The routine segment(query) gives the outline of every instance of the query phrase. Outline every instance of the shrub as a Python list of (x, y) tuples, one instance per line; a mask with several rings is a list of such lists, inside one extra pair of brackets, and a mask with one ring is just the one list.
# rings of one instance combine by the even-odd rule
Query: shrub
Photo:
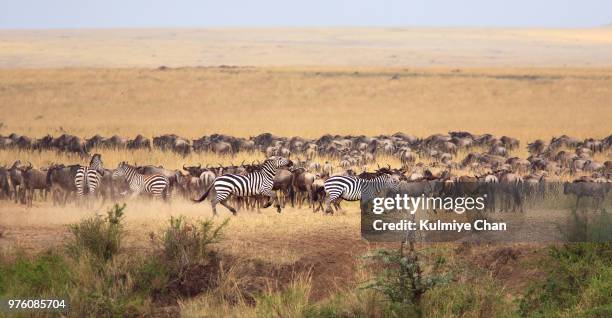
[(222, 230), (228, 223), (230, 219), (226, 219), (221, 225), (215, 227), (211, 220), (189, 222), (182, 216), (180, 217), (171, 217), (169, 226), (162, 235), (161, 241), (158, 245), (160, 254), (166, 265), (170, 274), (181, 277), (187, 269), (196, 264), (208, 264), (215, 255), (209, 248), (210, 244), (217, 243), (222, 237)]
[(96, 317), (133, 317), (147, 315), (151, 310), (151, 298), (147, 291), (136, 288), (136, 280), (132, 273), (133, 269), (139, 267), (141, 260), (137, 258), (116, 258), (99, 266), (94, 266), (90, 254), (84, 254), (74, 265), (74, 269), (78, 282), (70, 294), (70, 314), (77, 317), (91, 316)]
[(73, 235), (74, 241), (69, 245), (69, 249), (78, 257), (85, 251), (89, 253), (94, 257), (93, 261), (109, 261), (118, 253), (121, 247), (121, 241), (124, 235), (124, 229), (122, 223), (125, 205), (120, 206), (116, 203), (112, 208), (107, 211), (107, 216), (105, 217), (98, 215), (83, 220), (77, 224), (70, 225), (70, 231)]
[(31, 258), (27, 257), (23, 254), (19, 253), (14, 260), (10, 261), (0, 258), (0, 295), (8, 295), (22, 297), (37, 295), (53, 295), (57, 296), (66, 295), (73, 281), (72, 274), (69, 264), (60, 254), (54, 251), (48, 251)]
[[(567, 218), (566, 222), (563, 226), (557, 225), (558, 229), (562, 234), (567, 242), (600, 242), (600, 243), (612, 241), (612, 215), (609, 214), (605, 208), (600, 211), (596, 211), (593, 215), (581, 214), (577, 212), (576, 208), (573, 208)], [(588, 217), (593, 218), (589, 221)]]
[(427, 271), (423, 270), (426, 264), (420, 260), (421, 255), (417, 252), (413, 250), (406, 254), (402, 245), (399, 250), (390, 250), (384, 249), (375, 251), (365, 258), (372, 260), (379, 269), (375, 278), (364, 285), (362, 288), (377, 290), (386, 296), (391, 303), (393, 311), (406, 312), (411, 312), (415, 315), (418, 315), (421, 298), (427, 291), (437, 285), (446, 283), (450, 278), (448, 274), (441, 274), (440, 267), (444, 262), (444, 258), (438, 258)]
[(485, 275), (478, 278), (474, 277), (470, 282), (451, 282), (447, 284), (437, 286), (429, 290), (424, 296), (421, 308), (424, 317), (515, 317), (514, 310), (511, 304), (505, 300), (502, 288), (498, 287), (490, 276)]
[(526, 294), (519, 302), (519, 313), (524, 316), (542, 317), (559, 316), (571, 316), (604, 317), (609, 315), (599, 315), (603, 313), (611, 313), (609, 305), (612, 301), (612, 243), (574, 243), (564, 245), (560, 247), (554, 246), (550, 248), (549, 256), (542, 267), (548, 269), (545, 280), (533, 283), (528, 290)]

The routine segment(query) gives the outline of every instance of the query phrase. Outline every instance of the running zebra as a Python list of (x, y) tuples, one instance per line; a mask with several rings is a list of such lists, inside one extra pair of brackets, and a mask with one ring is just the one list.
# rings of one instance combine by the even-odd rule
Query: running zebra
[(149, 193), (156, 197), (166, 200), (169, 194), (170, 181), (166, 176), (159, 174), (155, 174), (147, 175), (138, 173), (136, 167), (130, 165), (125, 162), (121, 162), (113, 172), (112, 177), (113, 179), (121, 177), (125, 177), (126, 180), (132, 193), (132, 199), (142, 193)]
[(333, 213), (331, 206), (332, 203), (336, 205), (343, 199), (349, 201), (357, 201), (361, 199), (367, 200), (372, 198), (381, 191), (385, 189), (398, 190), (400, 178), (395, 175), (390, 175), (385, 173), (374, 177), (371, 179), (366, 179), (355, 176), (333, 176), (324, 181), (324, 188), (327, 195), (326, 202), (326, 213)]
[(77, 192), (77, 197), (82, 197), (86, 195), (93, 196), (98, 188), (100, 184), (101, 178), (104, 170), (103, 165), (100, 154), (94, 154), (91, 159), (89, 166), (80, 166), (77, 171), (75, 177), (75, 184)]
[(291, 160), (276, 156), (271, 156), (262, 165), (261, 170), (252, 172), (245, 175), (229, 174), (223, 175), (216, 178), (213, 183), (195, 202), (202, 202), (207, 198), (210, 191), (214, 188), (216, 196), (211, 200), (213, 215), (217, 215), (216, 206), (219, 203), (224, 206), (236, 215), (236, 209), (230, 206), (226, 201), (230, 195), (234, 195), (238, 197), (246, 197), (259, 195), (263, 195), (269, 198), (263, 208), (270, 207), (274, 201), (278, 213), (282, 212), (276, 194), (272, 189), (276, 172), (281, 167), (289, 167), (293, 165)]

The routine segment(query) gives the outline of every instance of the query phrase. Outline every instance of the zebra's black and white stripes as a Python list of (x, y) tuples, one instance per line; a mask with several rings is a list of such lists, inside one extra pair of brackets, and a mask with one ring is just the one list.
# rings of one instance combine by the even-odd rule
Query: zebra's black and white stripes
[(94, 154), (91, 159), (89, 166), (80, 166), (75, 176), (75, 184), (77, 191), (77, 196), (80, 197), (87, 195), (94, 196), (100, 184), (101, 178), (101, 174), (103, 170), (103, 165), (100, 154)]
[(144, 175), (137, 172), (136, 167), (130, 165), (122, 161), (113, 172), (112, 178), (125, 177), (126, 180), (132, 193), (132, 197), (135, 197), (142, 193), (148, 193), (153, 195), (153, 196), (166, 199), (169, 194), (169, 188), (170, 184), (169, 180), (166, 176), (159, 174)]
[(326, 213), (332, 213), (331, 204), (339, 202), (343, 199), (349, 201), (356, 201), (362, 199), (366, 200), (372, 198), (381, 191), (385, 189), (397, 190), (399, 186), (399, 177), (387, 174), (382, 174), (371, 179), (365, 179), (355, 176), (333, 176), (324, 181), (324, 188), (327, 195), (326, 202)]
[(206, 199), (213, 188), (215, 192), (215, 197), (211, 199), (213, 213), (216, 215), (216, 205), (219, 203), (226, 207), (234, 214), (236, 214), (236, 210), (225, 202), (231, 194), (240, 197), (246, 197), (258, 195), (263, 195), (269, 197), (269, 201), (264, 205), (264, 209), (268, 207), (275, 201), (277, 210), (280, 214), (281, 209), (277, 199), (276, 194), (272, 189), (276, 172), (281, 167), (293, 165), (291, 160), (282, 157), (272, 156), (265, 161), (262, 165), (261, 170), (252, 172), (245, 175), (229, 174), (223, 175), (216, 178), (213, 183), (199, 198), (193, 201), (200, 202)]

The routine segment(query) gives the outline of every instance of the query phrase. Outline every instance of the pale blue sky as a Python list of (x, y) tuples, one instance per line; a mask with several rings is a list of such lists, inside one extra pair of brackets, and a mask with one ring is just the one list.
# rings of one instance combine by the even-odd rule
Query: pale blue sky
[(216, 1), (200, 0), (180, 0), (172, 1), (150, 0), (0, 0), (0, 28), (84, 28), (143, 27), (185, 27), (272, 26), (468, 26), (553, 27), (592, 27), (612, 23), (612, 0), (403, 0), (304, 0), (300, 1), (282, 0), (220, 0)]

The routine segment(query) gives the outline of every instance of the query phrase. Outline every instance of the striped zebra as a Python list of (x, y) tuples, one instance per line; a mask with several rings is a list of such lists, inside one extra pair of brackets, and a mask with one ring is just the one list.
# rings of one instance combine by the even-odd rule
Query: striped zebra
[(93, 196), (98, 188), (99, 187), (103, 171), (103, 164), (100, 154), (94, 154), (88, 166), (80, 166), (76, 173), (74, 182), (75, 182), (77, 196), (82, 197), (86, 195)]
[(361, 199), (367, 200), (372, 198), (384, 189), (398, 190), (400, 179), (397, 175), (381, 174), (370, 179), (366, 179), (355, 176), (332, 176), (325, 180), (324, 184), (324, 188), (327, 195), (326, 202), (326, 213), (333, 213), (331, 206), (332, 203), (337, 204), (342, 200), (353, 201), (357, 201)]
[(121, 177), (124, 177), (127, 182), (132, 193), (132, 199), (142, 193), (148, 193), (158, 198), (163, 198), (165, 201), (169, 195), (169, 189), (170, 183), (169, 178), (161, 174), (152, 174), (148, 175), (137, 173), (137, 167), (129, 165), (125, 162), (121, 162), (111, 175), (113, 179)]
[(215, 197), (211, 200), (213, 215), (217, 215), (216, 206), (219, 203), (224, 206), (236, 215), (236, 209), (230, 206), (226, 201), (230, 195), (241, 197), (248, 197), (260, 195), (266, 196), (269, 198), (263, 208), (270, 207), (274, 201), (278, 213), (281, 209), (276, 193), (272, 189), (276, 172), (281, 167), (289, 167), (293, 165), (292, 161), (283, 157), (273, 156), (267, 159), (262, 165), (261, 170), (252, 172), (245, 175), (229, 174), (223, 175), (216, 178), (213, 183), (199, 198), (194, 200), (196, 202), (202, 202), (207, 198), (210, 191), (214, 188), (215, 192)]

